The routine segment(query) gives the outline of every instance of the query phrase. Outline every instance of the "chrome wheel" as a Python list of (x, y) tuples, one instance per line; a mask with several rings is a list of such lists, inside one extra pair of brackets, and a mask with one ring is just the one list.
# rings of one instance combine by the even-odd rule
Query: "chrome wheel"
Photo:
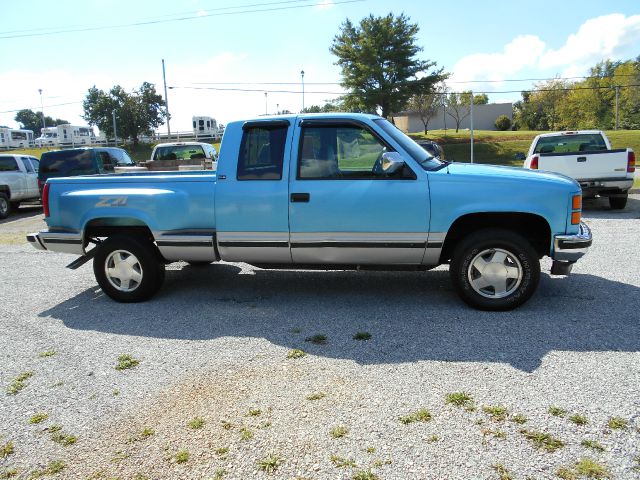
[(4, 197), (0, 197), (0, 217), (4, 218), (4, 216), (7, 216), (9, 208), (9, 202)]
[(473, 289), (480, 295), (484, 297), (493, 299), (506, 297), (513, 293), (519, 287), (523, 277), (523, 269), (521, 263), (515, 255), (506, 250), (498, 248), (484, 249), (474, 257), (469, 264), (467, 273), (469, 283)]
[(143, 276), (143, 270), (140, 262), (136, 256), (125, 250), (115, 250), (109, 254), (105, 261), (105, 270), (106, 278), (113, 287), (119, 291), (124, 292), (131, 292), (140, 286)]

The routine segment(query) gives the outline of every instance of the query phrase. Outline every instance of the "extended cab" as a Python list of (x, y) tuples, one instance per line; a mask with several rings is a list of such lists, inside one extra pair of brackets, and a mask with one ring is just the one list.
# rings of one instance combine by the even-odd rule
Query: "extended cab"
[(105, 293), (117, 301), (132, 302), (148, 299), (161, 287), (166, 263), (178, 261), (195, 262), (240, 261), (266, 268), (295, 268), (424, 270), (448, 263), (453, 285), (464, 301), (478, 309), (507, 310), (524, 303), (535, 292), (540, 276), (540, 257), (553, 257), (552, 273), (566, 275), (591, 244), (591, 231), (581, 221), (581, 187), (568, 177), (513, 168), (450, 163), (433, 157), (398, 129), (381, 117), (361, 114), (324, 114), (269, 117), (228, 124), (223, 140), (217, 172), (166, 172), (49, 179), (42, 194), (48, 230), (27, 236), (36, 249), (73, 253), (81, 256), (68, 266), (74, 269), (92, 258), (96, 279)]
[(586, 198), (598, 195), (608, 197), (611, 209), (623, 209), (626, 205), (629, 191), (633, 185), (635, 168), (635, 153), (630, 149), (612, 149), (611, 144), (604, 132), (595, 130), (557, 132), (539, 135), (534, 139), (524, 163), (525, 168), (561, 173), (578, 181)]
[(40, 193), (38, 187), (38, 178), (39, 160), (32, 156), (24, 155), (0, 154), (0, 219), (7, 218), (12, 209), (17, 209), (21, 202), (28, 201), (37, 201), (40, 197)]

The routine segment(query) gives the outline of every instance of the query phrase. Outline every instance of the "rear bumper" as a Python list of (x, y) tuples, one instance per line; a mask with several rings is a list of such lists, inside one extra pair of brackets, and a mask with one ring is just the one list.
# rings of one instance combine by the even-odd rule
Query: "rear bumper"
[(633, 187), (633, 179), (623, 179), (598, 180), (596, 179), (590, 180), (578, 180), (583, 192), (584, 197), (585, 196), (617, 194), (625, 194)]
[(84, 251), (82, 238), (80, 234), (75, 233), (59, 232), (42, 231), (38, 233), (28, 234), (26, 238), (29, 243), (35, 248), (39, 250), (47, 250), (78, 255), (84, 255)]
[(590, 229), (586, 224), (581, 222), (579, 226), (579, 233), (572, 235), (556, 235), (554, 238), (554, 252), (552, 258), (557, 261), (566, 262), (575, 262), (585, 254), (592, 243), (592, 235)]

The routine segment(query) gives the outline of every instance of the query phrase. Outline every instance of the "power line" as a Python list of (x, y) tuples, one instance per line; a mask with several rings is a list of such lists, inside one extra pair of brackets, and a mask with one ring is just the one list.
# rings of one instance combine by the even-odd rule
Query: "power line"
[[(0, 114), (5, 113), (9, 113), (18, 112), (25, 109), (30, 110), (36, 111), (41, 109), (40, 105), (37, 107), (28, 107), (17, 109), (12, 110), (0, 111)], [(57, 104), (47, 105), (43, 107), (47, 108), (70, 105), (83, 103), (83, 101), (77, 101), (73, 102), (69, 102)]]
[[(269, 8), (240, 10), (231, 12), (218, 13), (196, 14), (183, 17), (165, 19), (131, 22), (133, 23), (88, 27), (63, 29), (49, 32), (39, 33), (30, 33), (0, 36), (0, 39), (5, 39), (42, 36), (55, 35), (65, 33), (71, 33), (92, 31), (150, 25), (212, 17), (236, 15), (251, 13), (255, 13), (279, 11), (315, 7), (316, 3), (286, 6)], [(333, 5), (347, 4), (367, 1), (365, 0), (341, 0), (333, 3)], [(284, 2), (275, 2), (267, 5), (279, 4)], [(309, 1), (307, 0), (290, 0), (293, 1)]]
[[(179, 12), (175, 12), (170, 14), (156, 15), (149, 17), (144, 17), (137, 21), (141, 21), (159, 19), (181, 15), (189, 15), (202, 16), (199, 12), (204, 12), (206, 13), (218, 11), (264, 6), (283, 4), (307, 2), (313, 1), (315, 0), (285, 0), (281, 1), (275, 1), (239, 5), (227, 7), (222, 7), (210, 9), (200, 9), (194, 13), (194, 10)], [(39, 32), (49, 30), (57, 30), (53, 27), (37, 27), (39, 28), (13, 30), (0, 32), (0, 35), (22, 32)], [(96, 24), (90, 25), (76, 24), (78, 25), (69, 25), (57, 28), (69, 29), (83, 27), (100, 27), (105, 25)]]

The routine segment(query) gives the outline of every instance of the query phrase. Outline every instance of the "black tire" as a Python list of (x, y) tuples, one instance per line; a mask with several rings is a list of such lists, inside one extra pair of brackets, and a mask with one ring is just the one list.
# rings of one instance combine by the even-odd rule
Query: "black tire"
[(11, 209), (14, 211), (18, 210), (21, 204), (21, 202), (11, 202)]
[[(481, 310), (504, 311), (513, 309), (526, 302), (533, 294), (537, 288), (540, 276), (540, 265), (537, 253), (526, 239), (512, 231), (500, 229), (485, 229), (473, 233), (464, 238), (455, 249), (450, 266), (450, 275), (455, 290), (468, 305)], [(481, 281), (493, 281), (495, 285), (502, 274), (503, 268), (505, 273), (504, 283), (505, 287), (504, 291), (499, 291), (494, 285), (481, 286)], [(483, 275), (477, 267), (482, 265), (483, 260), (485, 265), (493, 265), (492, 270)], [(504, 255), (505, 259), (501, 261), (495, 255)], [(509, 277), (517, 273), (517, 277)]]
[(4, 219), (8, 217), (11, 212), (11, 204), (9, 201), (9, 199), (5, 193), (0, 193), (0, 219)]
[[(165, 267), (155, 245), (149, 240), (141, 236), (131, 236), (119, 234), (110, 237), (101, 244), (93, 260), (94, 275), (103, 292), (116, 301), (125, 303), (145, 301), (152, 297), (159, 289), (164, 281)], [(124, 281), (116, 274), (111, 276), (106, 273), (109, 267), (115, 269), (117, 274), (136, 275), (136, 278)], [(119, 273), (116, 269), (120, 262), (127, 263)]]
[(627, 195), (621, 196), (610, 196), (609, 199), (610, 208), (612, 209), (619, 210), (624, 209), (626, 206), (628, 198), (628, 193)]

